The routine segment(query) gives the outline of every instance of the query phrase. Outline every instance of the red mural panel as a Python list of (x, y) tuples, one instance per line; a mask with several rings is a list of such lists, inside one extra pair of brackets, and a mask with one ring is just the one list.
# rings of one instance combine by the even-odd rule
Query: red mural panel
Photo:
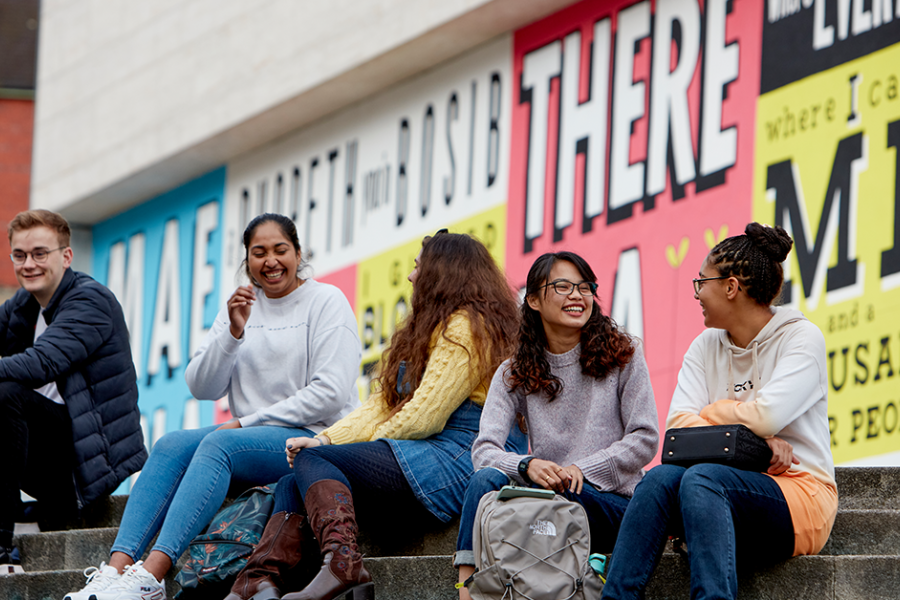
[(571, 250), (585, 257), (597, 273), (602, 308), (635, 335), (643, 338), (662, 426), (685, 350), (704, 325), (690, 285), (711, 245), (726, 235), (741, 232), (752, 215), (752, 176), (756, 104), (759, 93), (763, 3), (759, 0), (657, 0), (607, 2), (583, 1), (514, 33), (512, 135), (508, 212), (506, 269), (511, 281), (522, 287), (531, 263), (544, 252)]

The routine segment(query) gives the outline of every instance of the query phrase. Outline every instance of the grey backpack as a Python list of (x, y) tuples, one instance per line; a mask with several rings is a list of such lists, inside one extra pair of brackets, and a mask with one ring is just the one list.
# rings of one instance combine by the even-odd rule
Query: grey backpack
[(554, 494), (552, 500), (518, 495), (533, 492), (525, 488), (508, 488), (504, 491), (487, 493), (480, 501), (475, 518), (473, 546), (477, 571), (466, 583), (473, 600), (599, 600), (604, 583), (589, 564), (590, 548), (590, 533), (586, 512), (581, 505)]

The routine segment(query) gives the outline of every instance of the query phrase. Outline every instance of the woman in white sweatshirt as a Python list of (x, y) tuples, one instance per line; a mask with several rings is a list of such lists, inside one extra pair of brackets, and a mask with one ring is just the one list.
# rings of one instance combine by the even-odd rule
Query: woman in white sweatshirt
[[(218, 315), (210, 331), (185, 371), (189, 389), (196, 398), (214, 400), (227, 395), (233, 420), (219, 426), (169, 432), (156, 443), (129, 498), (111, 554), (110, 564), (86, 571), (89, 578), (84, 590), (67, 595), (65, 600), (109, 600), (139, 598), (166, 599), (163, 578), (194, 537), (206, 527), (225, 498), (232, 479), (247, 485), (271, 483), (292, 472), (284, 459), (285, 439), (300, 436), (311, 437), (341, 419), (359, 405), (356, 383), (362, 353), (354, 314), (343, 292), (332, 286), (299, 277), (304, 266), (295, 225), (285, 216), (267, 213), (254, 218), (244, 231), (245, 271), (252, 285), (239, 286)], [(145, 562), (138, 561), (157, 533), (159, 534)]]
[(686, 354), (668, 415), (667, 428), (743, 424), (767, 442), (774, 453), (767, 473), (754, 473), (720, 465), (702, 464), (688, 468), (664, 465), (653, 468), (637, 487), (624, 517), (603, 597), (610, 599), (641, 598), (669, 535), (685, 539), (691, 571), (691, 598), (737, 598), (737, 567), (768, 565), (792, 556), (819, 552), (828, 539), (838, 507), (827, 412), (826, 350), (823, 334), (797, 310), (771, 307), (783, 284), (782, 264), (793, 244), (784, 229), (751, 223), (742, 235), (726, 239), (709, 252), (694, 283), (695, 298), (699, 300), (707, 329), (696, 338)]

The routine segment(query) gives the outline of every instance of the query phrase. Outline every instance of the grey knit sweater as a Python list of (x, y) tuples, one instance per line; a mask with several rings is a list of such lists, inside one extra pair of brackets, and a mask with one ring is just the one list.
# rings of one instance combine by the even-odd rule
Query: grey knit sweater
[(579, 361), (581, 345), (561, 355), (546, 353), (552, 371), (563, 383), (558, 397), (549, 403), (543, 393), (526, 396), (510, 392), (505, 380), (510, 360), (504, 362), (494, 375), (481, 418), (479, 435), (472, 447), (474, 468), (495, 467), (521, 483), (517, 470), (518, 463), (526, 456), (504, 452), (504, 442), (518, 412), (523, 414), (527, 423), (532, 455), (565, 466), (576, 465), (588, 481), (602, 491), (631, 496), (643, 473), (642, 469), (655, 455), (659, 441), (657, 411), (648, 371), (641, 345), (636, 343), (633, 357), (625, 367), (613, 371), (601, 380), (582, 374)]

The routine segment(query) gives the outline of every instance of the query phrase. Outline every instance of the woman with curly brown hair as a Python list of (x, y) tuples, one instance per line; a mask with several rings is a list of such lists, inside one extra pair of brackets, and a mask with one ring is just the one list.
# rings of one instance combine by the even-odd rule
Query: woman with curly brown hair
[[(279, 480), (274, 511), (261, 540), (235, 584), (229, 599), (329, 599), (351, 595), (356, 600), (372, 599), (373, 587), (357, 545), (357, 513), (363, 526), (393, 532), (412, 531), (446, 522), (459, 514), (466, 486), (473, 471), (470, 454), (491, 376), (501, 362), (512, 353), (517, 322), (516, 306), (512, 291), (485, 247), (470, 236), (441, 232), (425, 239), (409, 279), (413, 285), (410, 316), (392, 337), (390, 348), (385, 352), (373, 395), (359, 408), (313, 438), (287, 439), (286, 451), (294, 473)], [(284, 579), (302, 560), (322, 565), (318, 573), (301, 592), (281, 596), (293, 583)], [(524, 434), (514, 432), (507, 443), (511, 450), (526, 447)], [(319, 548), (308, 553), (310, 541)]]
[[(612, 319), (602, 313), (596, 298), (596, 278), (590, 266), (577, 253), (562, 252), (540, 256), (529, 271), (516, 352), (494, 374), (481, 420), (480, 432), (471, 452), (476, 471), (466, 492), (455, 559), (463, 582), (474, 572), (473, 529), (478, 502), (483, 495), (512, 482), (553, 490), (584, 506), (589, 518), (593, 551), (611, 551), (629, 498), (642, 475), (642, 468), (654, 457), (658, 444), (658, 419), (650, 379), (640, 344), (618, 328)], [(531, 455), (504, 449), (507, 433), (519, 414), (524, 418), (531, 446)], [(462, 586), (459, 597), (468, 599), (468, 591)]]

